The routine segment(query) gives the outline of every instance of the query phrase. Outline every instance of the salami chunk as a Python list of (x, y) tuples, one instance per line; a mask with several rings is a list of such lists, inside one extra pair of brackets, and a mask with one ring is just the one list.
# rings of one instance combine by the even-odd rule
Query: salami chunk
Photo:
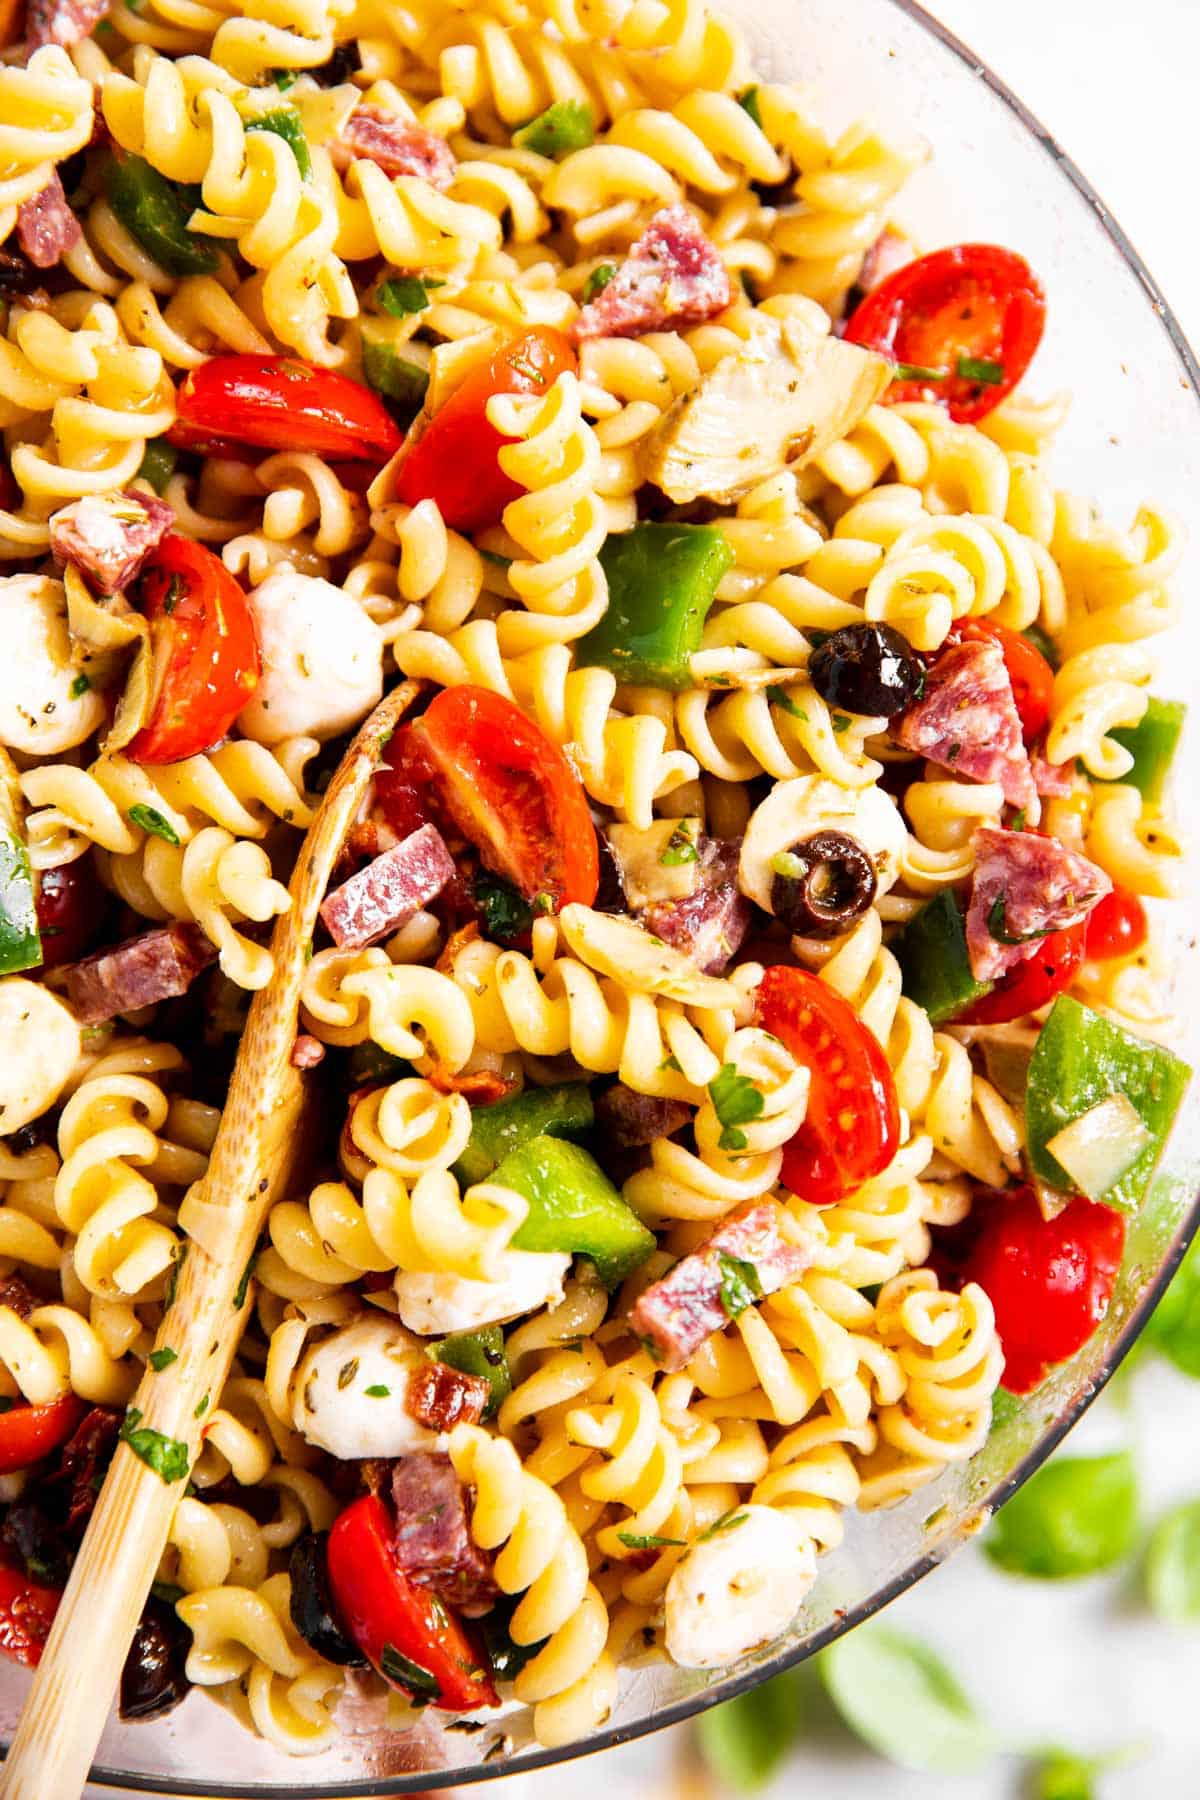
[(730, 306), (733, 296), (731, 280), (719, 254), (686, 207), (677, 204), (657, 212), (607, 285), (582, 310), (570, 329), (575, 343), (601, 336), (633, 337), (649, 331), (699, 324)]
[(186, 992), (191, 983), (216, 957), (216, 951), (195, 925), (174, 923), (145, 932), (109, 949), (103, 950), (71, 966), (66, 973), (67, 995), (77, 1018), (84, 1024), (94, 1024)]
[(1054, 764), (1035, 754), (1030, 758), (1031, 776), (1038, 795), (1043, 798), (1066, 797), (1073, 791), (1074, 771), (1072, 763)]
[(317, 1039), (308, 1033), (300, 1033), (295, 1039), (290, 1058), (292, 1066), (302, 1070), (309, 1070), (317, 1066), (323, 1061), (325, 1054), (325, 1046)]
[(595, 1104), (596, 1121), (607, 1144), (620, 1149), (639, 1148), (674, 1134), (690, 1121), (693, 1109), (683, 1102), (641, 1094), (620, 1082), (616, 1082), (597, 1097)]
[(977, 980), (993, 980), (1034, 956), (1043, 937), (1082, 920), (1112, 889), (1110, 878), (1089, 860), (1057, 841), (1031, 832), (1019, 832), (982, 827), (973, 836), (977, 864), (966, 920), (967, 947), (972, 971)]
[(908, 240), (891, 226), (885, 226), (865, 254), (855, 286), (861, 294), (869, 293), (901, 268), (915, 260), (915, 253)]
[(363, 103), (356, 106), (329, 147), (331, 158), (338, 169), (345, 170), (354, 159), (366, 159), (375, 163), (390, 177), (409, 176), (424, 179), (442, 191), (449, 186), (456, 168), (456, 159), (444, 139), (411, 121), (378, 105)]
[(1040, 810), (1011, 685), (999, 645), (989, 640), (965, 640), (944, 649), (928, 672), (923, 697), (905, 712), (894, 729), (896, 740), (904, 747), (971, 780), (999, 783), (1009, 804), (1029, 810), (1034, 823)]
[(491, 1393), (490, 1384), (484, 1379), (433, 1360), (421, 1368), (410, 1378), (405, 1391), (405, 1406), (412, 1417), (419, 1423), (437, 1432), (447, 1431), (459, 1423), (477, 1423), (484, 1415)]
[(751, 919), (751, 905), (737, 887), (741, 840), (702, 839), (699, 847), (698, 878), (693, 894), (679, 900), (655, 902), (641, 912), (641, 921), (649, 932), (692, 957), (704, 974), (721, 974), (743, 941)]
[(154, 495), (128, 490), (115, 493), (86, 496), (72, 502), (52, 515), (49, 524), (51, 550), (60, 563), (74, 565), (102, 595), (111, 595), (135, 580), (149, 555), (175, 523), (172, 507)]
[(20, 250), (34, 267), (43, 270), (56, 266), (64, 255), (79, 241), (82, 228), (68, 203), (57, 170), (45, 187), (18, 207), (16, 233)]
[(26, 23), (26, 44), (30, 51), (49, 44), (54, 44), (68, 48), (86, 38), (110, 10), (111, 0), (28, 0)]
[(456, 876), (455, 865), (437, 828), (427, 824), (369, 863), (327, 897), (319, 911), (337, 947), (352, 949), (365, 948), (401, 926)]
[(811, 1260), (808, 1250), (785, 1242), (779, 1232), (779, 1209), (769, 1201), (753, 1203), (726, 1218), (703, 1246), (681, 1259), (664, 1277), (641, 1293), (629, 1317), (633, 1330), (653, 1347), (667, 1371), (681, 1370), (706, 1338), (727, 1326), (739, 1303), (730, 1291), (730, 1275), (737, 1277), (740, 1296), (755, 1292), (739, 1265), (750, 1265), (758, 1295), (765, 1296), (797, 1280)]
[(469, 1615), (485, 1612), (499, 1594), (486, 1556), (471, 1540), (466, 1493), (446, 1455), (435, 1451), (416, 1451), (392, 1463), (391, 1497), (396, 1519), (395, 1552), (398, 1566), (412, 1580), (433, 1590), (443, 1600)]

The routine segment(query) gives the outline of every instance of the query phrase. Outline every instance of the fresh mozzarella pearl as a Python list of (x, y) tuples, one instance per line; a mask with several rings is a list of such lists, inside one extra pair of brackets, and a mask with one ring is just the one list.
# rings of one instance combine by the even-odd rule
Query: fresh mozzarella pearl
[[(406, 1409), (405, 1398), (410, 1378), (426, 1361), (421, 1345), (392, 1318), (372, 1311), (316, 1343), (300, 1364), (294, 1387), (293, 1415), (295, 1427), (308, 1441), (342, 1460), (395, 1457), (419, 1448), (441, 1447), (442, 1438), (419, 1424)], [(370, 1393), (370, 1389), (386, 1389), (386, 1393)]]
[(281, 565), (248, 595), (257, 628), (262, 660), (260, 684), (237, 720), (244, 735), (271, 746), (297, 734), (327, 739), (355, 727), (380, 699), (383, 686), (381, 633), (359, 604), (340, 587)]
[(0, 744), (30, 755), (51, 756), (83, 743), (98, 727), (106, 716), (101, 695), (87, 687), (79, 694), (71, 693), (81, 671), (71, 661), (65, 592), (62, 583), (41, 575), (19, 574), (0, 578), (0, 641), (4, 651), (0, 663)]
[(697, 1542), (672, 1573), (665, 1595), (666, 1648), (673, 1661), (687, 1668), (722, 1667), (785, 1631), (816, 1576), (816, 1559), (811, 1544), (800, 1539), (795, 1525), (780, 1513), (764, 1506), (750, 1504), (738, 1508), (734, 1520), (705, 1540)]
[(505, 1253), (503, 1279), (488, 1281), (468, 1279), (447, 1273), (398, 1272), (395, 1282), (401, 1320), (413, 1331), (423, 1336), (439, 1336), (504, 1321), (557, 1303), (563, 1298), (563, 1283), (571, 1261), (568, 1254), (511, 1250)]
[(0, 982), (0, 1136), (8, 1135), (38, 1117), (56, 1102), (80, 1055), (82, 1042), (81, 1028), (68, 1007), (43, 985), (13, 976)]

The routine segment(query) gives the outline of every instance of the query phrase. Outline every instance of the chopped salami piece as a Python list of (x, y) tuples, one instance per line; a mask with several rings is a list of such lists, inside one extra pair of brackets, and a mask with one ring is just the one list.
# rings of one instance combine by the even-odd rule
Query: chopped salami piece
[(110, 10), (111, 0), (28, 0), (26, 24), (26, 47), (31, 51), (49, 43), (68, 48), (88, 37)]
[(898, 744), (969, 779), (999, 783), (1009, 804), (1028, 809), (1035, 824), (1040, 810), (1011, 685), (999, 644), (985, 640), (966, 640), (944, 649), (928, 671), (923, 696), (903, 714), (893, 730)]
[(195, 979), (216, 957), (217, 952), (198, 928), (190, 924), (175, 923), (148, 931), (72, 965), (66, 972), (67, 998), (82, 1024), (95, 1024), (162, 1000), (183, 995)]
[(460, 1071), (450, 1071), (438, 1057), (429, 1055), (422, 1066), (425, 1079), (440, 1092), (447, 1094), (464, 1094), (473, 1106), (487, 1106), (507, 1097), (517, 1085), (518, 1077), (504, 1075), (499, 1069), (484, 1067)]
[(320, 907), (320, 914), (338, 948), (360, 949), (375, 943), (389, 932), (398, 929), (455, 877), (456, 868), (438, 829), (427, 824), (379, 856), (330, 894)]
[(621, 1149), (639, 1148), (674, 1134), (690, 1121), (693, 1109), (683, 1102), (644, 1095), (617, 1081), (597, 1097), (595, 1104), (596, 1122), (603, 1132), (605, 1144)]
[(1072, 793), (1074, 781), (1074, 768), (1071, 763), (1054, 764), (1035, 754), (1030, 759), (1032, 779), (1037, 792), (1041, 798), (1066, 797)]
[(17, 208), (16, 234), (20, 250), (34, 267), (43, 270), (56, 266), (64, 255), (79, 241), (81, 230), (78, 220), (68, 203), (59, 176), (55, 170), (46, 186)]
[(319, 1040), (307, 1033), (301, 1033), (296, 1037), (291, 1054), (290, 1061), (294, 1067), (304, 1070), (315, 1068), (323, 1061), (325, 1054), (325, 1047)]
[(680, 1371), (707, 1337), (727, 1326), (732, 1315), (723, 1292), (731, 1273), (730, 1262), (752, 1265), (760, 1296), (766, 1296), (797, 1280), (812, 1260), (808, 1250), (785, 1242), (779, 1234), (779, 1209), (769, 1201), (751, 1203), (725, 1219), (705, 1243), (675, 1264), (667, 1275), (647, 1288), (639, 1297), (629, 1317), (633, 1330), (651, 1345), (668, 1371)]
[(0, 1306), (7, 1307), (23, 1320), (27, 1320), (31, 1314), (41, 1303), (38, 1296), (19, 1274), (13, 1273), (0, 1281)]
[(406, 176), (422, 178), (438, 189), (446, 190), (453, 178), (457, 162), (446, 141), (429, 130), (378, 105), (360, 102), (353, 110), (328, 148), (335, 167), (344, 171), (354, 159), (370, 159), (391, 178)]
[(490, 1385), (485, 1379), (432, 1360), (418, 1370), (409, 1380), (405, 1394), (405, 1408), (416, 1421), (434, 1431), (447, 1431), (460, 1422), (473, 1424), (482, 1419), (491, 1395)]
[(471, 1539), (465, 1490), (445, 1453), (417, 1450), (392, 1464), (392, 1502), (396, 1519), (395, 1553), (398, 1565), (405, 1574), (469, 1616), (486, 1612), (499, 1593), (487, 1558)]
[(699, 324), (726, 309), (734, 298), (731, 280), (719, 254), (686, 207), (678, 203), (656, 213), (602, 292), (582, 308), (570, 331), (575, 343), (601, 336), (629, 337), (655, 330)]
[(692, 894), (680, 900), (655, 902), (640, 913), (641, 921), (649, 932), (691, 956), (701, 970), (708, 974), (721, 974), (745, 938), (752, 916), (752, 908), (737, 886), (741, 840), (700, 839), (696, 886)]
[(101, 594), (110, 595), (129, 585), (139, 574), (148, 556), (173, 526), (175, 516), (171, 506), (152, 494), (126, 490), (107, 494), (89, 495), (69, 503), (52, 515), (49, 522), (50, 548), (59, 562), (77, 567)]
[(1037, 954), (1040, 939), (1082, 920), (1113, 888), (1109, 877), (1091, 861), (1054, 839), (1028, 831), (1020, 832), (983, 827), (974, 832), (975, 873), (966, 919), (966, 937), (971, 970), (977, 980), (993, 980)]

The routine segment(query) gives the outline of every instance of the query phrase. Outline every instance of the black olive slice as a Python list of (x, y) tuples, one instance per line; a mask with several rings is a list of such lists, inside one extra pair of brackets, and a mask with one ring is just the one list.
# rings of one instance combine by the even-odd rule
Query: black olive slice
[(328, 1532), (306, 1533), (293, 1547), (289, 1568), (291, 1583), (290, 1611), (293, 1624), (304, 1639), (324, 1660), (340, 1666), (364, 1667), (367, 1660), (337, 1618), (329, 1586), (326, 1551)]
[(170, 1606), (153, 1599), (147, 1601), (122, 1670), (120, 1685), (119, 1711), (121, 1719), (142, 1721), (157, 1717), (173, 1708), (185, 1697), (191, 1686), (184, 1671), (191, 1637)]
[(775, 915), (793, 932), (802, 936), (824, 938), (841, 935), (870, 908), (877, 890), (876, 870), (870, 854), (856, 839), (839, 832), (821, 830), (774, 858), (771, 903)]

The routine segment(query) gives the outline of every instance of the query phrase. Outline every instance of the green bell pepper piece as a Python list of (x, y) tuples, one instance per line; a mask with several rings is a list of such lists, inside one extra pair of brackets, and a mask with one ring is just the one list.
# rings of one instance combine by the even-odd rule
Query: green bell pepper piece
[(376, 286), (373, 297), (375, 305), (380, 312), (396, 318), (407, 317), (427, 309), (430, 304), (428, 288), (424, 280), (418, 276), (403, 275), (385, 279)]
[(1056, 1188), (1071, 1192), (1074, 1183), (1045, 1146), (1057, 1132), (1115, 1093), (1127, 1097), (1151, 1136), (1143, 1152), (1099, 1198), (1111, 1205), (1135, 1209), (1145, 1194), (1191, 1076), (1190, 1067), (1163, 1047), (1139, 1038), (1065, 994), (1056, 1000), (1036, 1043), (1029, 1069), (1026, 1097), (1026, 1117), (1029, 1163), (1035, 1174)]
[(547, 157), (555, 158), (591, 145), (595, 136), (593, 115), (589, 106), (577, 100), (571, 99), (553, 104), (513, 134), (513, 145)]
[(1020, 634), (1040, 653), (1052, 669), (1056, 670), (1060, 667), (1061, 657), (1055, 642), (1045, 630), (1035, 623), (1024, 628)]
[(313, 172), (310, 149), (298, 109), (289, 102), (284, 102), (259, 115), (245, 120), (245, 130), (250, 131), (268, 131), (283, 138), (292, 149), (302, 179), (308, 180)]
[(347, 1061), (350, 1088), (376, 1086), (414, 1077), (416, 1072), (411, 1063), (384, 1050), (368, 1038), (351, 1049)]
[(994, 982), (977, 980), (972, 973), (967, 950), (964, 921), (956, 900), (950, 889), (945, 889), (909, 920), (890, 946), (901, 967), (903, 993), (924, 1009), (935, 1025), (958, 1016), (992, 989)]
[(389, 401), (397, 415), (406, 423), (420, 410), (428, 385), (428, 370), (412, 352), (420, 353), (420, 346), (412, 346), (394, 332), (392, 319), (365, 319), (361, 320), (363, 370), (367, 383)]
[(608, 611), (596, 626), (579, 641), (579, 666), (598, 665), (610, 669), (623, 682), (680, 691), (693, 685), (689, 661), (700, 646), (703, 627), (721, 579), (733, 562), (733, 553), (718, 526), (642, 522), (627, 532), (610, 536), (599, 554), (609, 587)]
[(28, 851), (20, 828), (19, 793), (17, 772), (7, 754), (0, 748), (0, 975), (12, 974), (42, 965), (43, 954), (36, 909), (36, 897)]
[(149, 440), (137, 472), (138, 477), (147, 480), (157, 493), (161, 496), (175, 470), (178, 460), (178, 451), (163, 437)]
[(495, 1104), (473, 1108), (471, 1138), (452, 1171), (464, 1186), (486, 1180), (501, 1160), (535, 1136), (574, 1137), (592, 1127), (594, 1115), (589, 1087), (581, 1082), (545, 1088), (528, 1088)]
[(117, 218), (163, 270), (175, 276), (212, 273), (219, 267), (220, 256), (214, 243), (188, 230), (187, 220), (200, 204), (199, 190), (170, 182), (141, 157), (123, 153), (112, 156), (105, 170), (106, 194)]
[(1131, 752), (1134, 758), (1133, 766), (1120, 780), (1136, 787), (1152, 804), (1160, 799), (1182, 730), (1187, 710), (1182, 702), (1164, 700), (1151, 696), (1145, 714), (1135, 726), (1114, 728), (1109, 735)]
[(655, 1238), (624, 1200), (594, 1158), (578, 1145), (547, 1135), (538, 1135), (507, 1154), (491, 1177), (498, 1185), (511, 1188), (529, 1202), (529, 1214), (511, 1240), (515, 1247), (532, 1251), (577, 1253), (591, 1258), (605, 1287), (612, 1289), (637, 1268), (655, 1248)]
[(503, 1335), (499, 1326), (492, 1325), (450, 1335), (432, 1347), (433, 1357), (447, 1366), (488, 1381), (491, 1388), (491, 1397), (484, 1416), (489, 1417), (496, 1412), (513, 1387), (505, 1352)]

